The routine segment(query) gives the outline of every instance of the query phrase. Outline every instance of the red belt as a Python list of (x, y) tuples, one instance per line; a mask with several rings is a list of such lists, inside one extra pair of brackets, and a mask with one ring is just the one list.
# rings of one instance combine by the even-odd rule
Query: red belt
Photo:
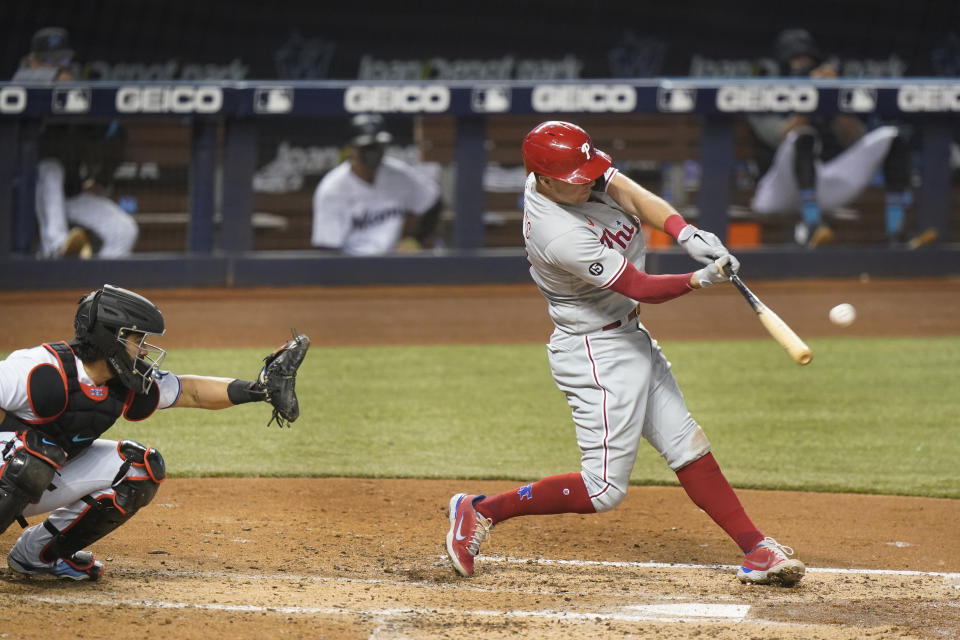
[(610, 330), (618, 328), (624, 324), (624, 322), (628, 322), (636, 318), (639, 314), (639, 306), (637, 306), (627, 315), (625, 320), (617, 320), (607, 325), (603, 326), (601, 330), (604, 331)]

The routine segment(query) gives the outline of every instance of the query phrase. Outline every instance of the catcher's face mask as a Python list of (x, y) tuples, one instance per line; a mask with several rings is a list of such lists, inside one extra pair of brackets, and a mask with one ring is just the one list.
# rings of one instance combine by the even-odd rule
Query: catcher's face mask
[(125, 386), (139, 393), (147, 394), (155, 381), (153, 375), (167, 355), (165, 350), (147, 342), (147, 337), (152, 334), (142, 332), (129, 328), (121, 328), (117, 334), (117, 341), (122, 348), (116, 359), (122, 362), (116, 363), (113, 357), (109, 359), (115, 371)]

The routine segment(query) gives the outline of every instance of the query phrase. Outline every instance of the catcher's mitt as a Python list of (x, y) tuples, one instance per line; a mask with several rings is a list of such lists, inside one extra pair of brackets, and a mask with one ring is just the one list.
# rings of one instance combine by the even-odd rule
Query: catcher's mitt
[(309, 338), (304, 334), (297, 334), (294, 330), (292, 339), (264, 359), (265, 363), (257, 379), (257, 387), (266, 393), (266, 399), (273, 407), (273, 413), (267, 427), (275, 421), (281, 427), (290, 426), (299, 416), (299, 408), (295, 389), (296, 375), (310, 345)]

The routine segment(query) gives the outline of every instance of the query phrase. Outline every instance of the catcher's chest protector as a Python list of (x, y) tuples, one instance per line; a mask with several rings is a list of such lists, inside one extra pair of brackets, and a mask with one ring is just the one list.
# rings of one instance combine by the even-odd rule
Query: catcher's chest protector
[(59, 370), (52, 365), (41, 365), (31, 371), (28, 381), (28, 389), (31, 405), (41, 422), (34, 427), (71, 455), (88, 446), (112, 426), (119, 416), (125, 415), (130, 419), (142, 419), (148, 417), (156, 409), (159, 399), (159, 392), (154, 385), (150, 395), (139, 395), (127, 389), (115, 378), (101, 386), (93, 387), (79, 383), (74, 353), (68, 344), (60, 342), (42, 345), (59, 358), (61, 366)]

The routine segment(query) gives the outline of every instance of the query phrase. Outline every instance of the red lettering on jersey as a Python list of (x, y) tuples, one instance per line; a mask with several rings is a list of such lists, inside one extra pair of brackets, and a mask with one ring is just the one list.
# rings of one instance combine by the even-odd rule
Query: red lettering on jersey
[(636, 228), (629, 225), (622, 225), (620, 230), (615, 233), (611, 233), (609, 229), (604, 229), (600, 239), (601, 243), (610, 248), (614, 248), (614, 243), (620, 246), (620, 248), (625, 249), (635, 235)]

